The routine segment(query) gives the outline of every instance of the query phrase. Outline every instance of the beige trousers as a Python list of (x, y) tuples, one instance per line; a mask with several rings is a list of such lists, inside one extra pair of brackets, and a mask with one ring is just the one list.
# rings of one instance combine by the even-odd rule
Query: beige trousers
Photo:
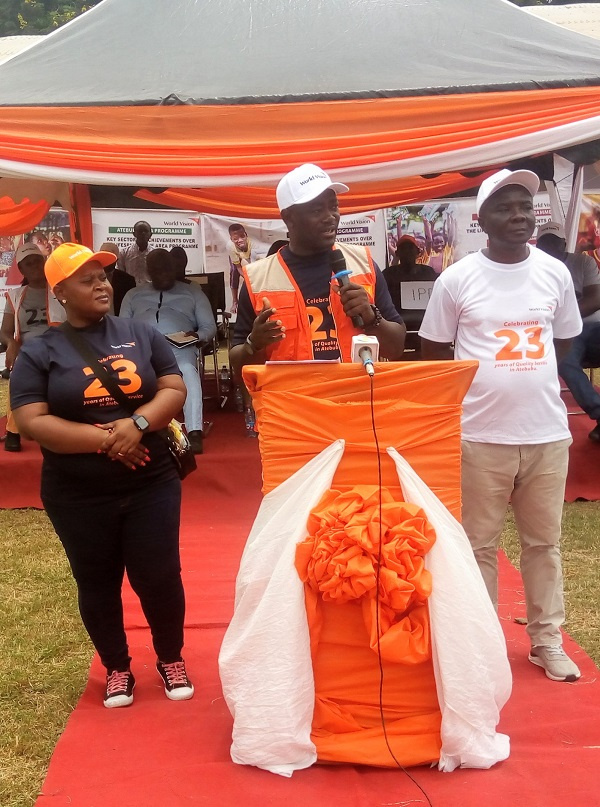
[(497, 552), (508, 504), (511, 500), (521, 546), (520, 564), (527, 609), (527, 629), (532, 646), (561, 644), (560, 627), (564, 621), (563, 581), (560, 548), (561, 520), (568, 464), (569, 439), (538, 445), (508, 445), (479, 443), (462, 441), (462, 521), (492, 601), (497, 607), (498, 589)]

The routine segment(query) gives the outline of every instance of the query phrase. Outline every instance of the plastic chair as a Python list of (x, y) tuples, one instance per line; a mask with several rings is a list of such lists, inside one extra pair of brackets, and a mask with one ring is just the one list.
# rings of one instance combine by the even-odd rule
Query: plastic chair
[[(223, 334), (229, 343), (229, 319), (232, 315), (225, 310), (225, 277), (224, 272), (213, 272), (199, 275), (188, 275), (187, 278), (198, 284), (210, 302), (217, 329), (217, 333), (213, 339), (199, 350), (199, 357), (200, 363), (199, 370), (203, 380), (209, 376), (213, 380), (216, 391), (216, 396), (211, 394), (202, 394), (205, 400), (217, 398), (221, 407), (225, 405), (229, 392), (229, 385), (225, 386), (224, 381), (220, 376), (218, 355), (219, 345), (219, 334)], [(209, 356), (211, 361), (210, 373), (207, 373), (206, 360)], [(229, 367), (229, 378), (232, 372)], [(203, 382), (203, 391), (205, 386)]]

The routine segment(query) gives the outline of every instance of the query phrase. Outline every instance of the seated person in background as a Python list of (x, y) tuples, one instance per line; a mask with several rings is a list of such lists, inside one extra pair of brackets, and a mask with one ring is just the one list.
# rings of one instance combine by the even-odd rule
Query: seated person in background
[(567, 385), (577, 403), (596, 424), (588, 438), (600, 443), (600, 397), (583, 368), (587, 366), (600, 366), (600, 273), (594, 260), (588, 255), (567, 252), (563, 226), (555, 222), (548, 222), (538, 227), (536, 247), (565, 263), (572, 277), (580, 311), (583, 321), (583, 329), (580, 335), (575, 338), (569, 352), (560, 362), (558, 366), (559, 374)]
[[(176, 270), (167, 251), (163, 249), (155, 249), (148, 254), (147, 268), (151, 283), (133, 289), (126, 294), (121, 307), (120, 316), (142, 320), (151, 324), (163, 334), (182, 332), (197, 336), (202, 345), (214, 338), (216, 326), (212, 310), (207, 297), (196, 284), (186, 284), (176, 280)], [(184, 418), (193, 452), (200, 455), (203, 450), (203, 405), (201, 381), (197, 368), (198, 345), (194, 343), (180, 348), (172, 348), (187, 389), (187, 396), (184, 406)]]
[[(333, 181), (323, 170), (313, 164), (305, 164), (286, 174), (277, 186), (277, 202), (289, 235), (289, 244), (276, 254), (243, 268), (245, 282), (240, 291), (237, 319), (230, 354), (231, 364), (237, 377), (241, 377), (241, 368), (246, 364), (263, 364), (267, 360), (350, 360), (352, 335), (364, 332), (378, 336), (381, 356), (397, 361), (403, 353), (405, 328), (400, 316), (394, 308), (381, 273), (372, 260), (368, 249), (361, 246), (335, 243), (340, 217), (337, 194), (349, 191), (347, 186)], [(349, 284), (341, 290), (332, 276), (331, 256), (334, 247), (341, 251), (352, 273)], [(360, 316), (365, 324), (361, 329), (355, 328), (351, 317)]]
[(289, 242), (286, 240), (281, 239), (273, 242), (270, 246), (267, 252), (267, 257), (277, 253), (281, 249), (285, 246), (287, 246)]
[[(415, 238), (409, 235), (403, 235), (398, 242), (395, 254), (395, 261), (387, 268), (382, 273), (388, 287), (393, 304), (404, 320), (407, 330), (405, 348), (415, 352), (404, 356), (413, 360), (421, 359), (421, 345), (418, 333), (431, 292), (432, 284), (439, 276), (432, 267), (417, 262), (422, 252)], [(424, 282), (423, 287), (405, 286), (405, 302), (414, 303), (409, 306), (402, 306), (402, 284)]]
[(135, 280), (132, 276), (117, 268), (117, 262), (120, 257), (119, 247), (113, 242), (105, 242), (100, 246), (100, 251), (109, 252), (115, 254), (115, 262), (110, 266), (105, 267), (105, 272), (108, 280), (113, 290), (113, 296), (110, 313), (118, 317), (123, 298), (128, 291), (136, 286)]
[(170, 251), (171, 262), (175, 268), (176, 276), (177, 281), (189, 284), (193, 281), (186, 278), (186, 269), (188, 262), (187, 254), (184, 248), (180, 246), (173, 246)]
[[(5, 310), (0, 331), (0, 341), (7, 345), (6, 356), (6, 368), (11, 370), (22, 345), (34, 337), (44, 333), (50, 326), (64, 321), (66, 317), (65, 311), (48, 286), (44, 272), (45, 259), (38, 245), (28, 241), (17, 248), (16, 257), (17, 265), (25, 280), (25, 284), (7, 291)], [(9, 452), (17, 452), (21, 450), (20, 435), (10, 407), (7, 412), (6, 435), (4, 449)]]

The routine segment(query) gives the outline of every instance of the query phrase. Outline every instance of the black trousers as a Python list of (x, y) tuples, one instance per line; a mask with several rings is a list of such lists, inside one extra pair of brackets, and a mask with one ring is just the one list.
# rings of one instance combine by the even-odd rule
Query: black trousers
[(122, 496), (108, 499), (104, 495), (99, 503), (80, 506), (44, 500), (44, 506), (66, 552), (77, 585), (80, 614), (90, 637), (105, 667), (110, 671), (128, 669), (130, 659), (124, 626), (121, 590), (125, 569), (133, 589), (138, 596), (151, 631), (154, 648), (159, 659), (164, 662), (179, 660), (183, 644), (183, 629), (185, 610), (179, 551), (179, 532), (181, 493), (180, 479), (174, 478)]

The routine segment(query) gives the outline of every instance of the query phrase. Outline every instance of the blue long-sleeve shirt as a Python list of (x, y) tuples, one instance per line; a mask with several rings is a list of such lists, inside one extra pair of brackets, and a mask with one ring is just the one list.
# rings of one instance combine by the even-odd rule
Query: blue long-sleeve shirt
[(135, 318), (151, 324), (164, 334), (182, 331), (196, 331), (203, 343), (212, 339), (216, 331), (216, 323), (209, 300), (200, 288), (195, 284), (188, 284), (177, 281), (172, 288), (166, 291), (158, 291), (150, 283), (130, 290), (125, 296), (121, 306), (120, 317)]

